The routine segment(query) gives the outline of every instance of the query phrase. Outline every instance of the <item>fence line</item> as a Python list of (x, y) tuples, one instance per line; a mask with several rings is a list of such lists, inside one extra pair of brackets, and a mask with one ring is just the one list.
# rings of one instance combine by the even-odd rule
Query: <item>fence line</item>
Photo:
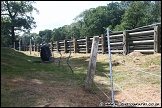
[[(135, 103), (135, 100), (127, 93), (116, 83), (113, 81), (113, 84), (115, 85), (128, 97)], [(110, 78), (106, 73), (102, 72), (102, 74), (104, 74), (107, 78)], [(124, 65), (132, 69), (132, 68), (126, 65)], [(137, 70), (137, 69), (133, 68), (134, 69)], [(146, 101), (144, 101), (145, 103)], [(152, 100), (154, 100), (152, 99)], [(123, 64), (123, 63), (122, 63)], [(139, 69), (138, 70), (139, 70)], [(141, 71), (141, 70), (140, 70)], [(145, 71), (144, 72), (145, 72)], [(152, 75), (152, 74), (151, 75)], [(156, 75), (156, 74), (155, 75)], [(159, 75), (158, 76), (159, 76)], [(161, 77), (161, 76), (160, 77)]]
[[(113, 81), (113, 85), (114, 83), (123, 93), (124, 91), (124, 94), (130, 98), (134, 103), (136, 101), (127, 93), (116, 83)], [(103, 71), (102, 74), (103, 74), (108, 78), (110, 77), (105, 73)], [(145, 100), (144, 102), (146, 102)], [(152, 100), (153, 100), (153, 99), (152, 98)]]
[[(99, 85), (98, 87), (96, 83), (95, 85), (95, 81), (93, 84), (106, 96), (108, 100), (111, 100), (109, 96), (101, 89), (100, 89)], [(101, 106), (104, 106), (102, 105), (103, 103), (101, 100), (100, 102)], [(92, 77), (91, 79), (93, 80)], [(102, 102), (102, 103), (101, 104), (101, 102)]]
[[(142, 27), (136, 28), (131, 30), (127, 30), (120, 32), (114, 33), (110, 33), (110, 40), (111, 52), (114, 53), (119, 53), (123, 52), (124, 56), (125, 55), (134, 51), (137, 51), (143, 53), (161, 53), (161, 23), (157, 23), (159, 24), (154, 24)], [(52, 49), (50, 50), (53, 51), (58, 51), (66, 53), (69, 53), (70, 51), (73, 53), (90, 53), (93, 36), (91, 36), (89, 37), (82, 38), (76, 39), (68, 39), (56, 41), (51, 42), (50, 44)], [(108, 53), (107, 48), (107, 39), (106, 34), (99, 35), (98, 53), (102, 53), (103, 54)], [(39, 49), (38, 51), (38, 46), (34, 45), (36, 46), (32, 46), (32, 49), (34, 49), (39, 52), (40, 50), (40, 46), (39, 44)], [(30, 49), (28, 48), (27, 48), (28, 50)], [(71, 45), (71, 50), (70, 48)]]
[[(161, 25), (156, 25), (156, 26), (145, 29), (141, 29), (133, 31), (131, 31), (129, 30), (118, 33), (112, 33), (110, 34), (110, 38), (111, 52), (114, 53), (123, 52), (125, 55), (135, 50), (140, 52), (147, 53), (157, 53), (161, 52), (159, 48), (160, 47), (162, 47), (158, 44), (161, 44), (159, 39), (161, 34), (159, 33), (160, 31), (159, 29)], [(73, 46), (72, 52), (73, 50), (73, 53), (75, 48), (75, 53), (90, 53), (92, 40), (92, 37), (88, 37), (84, 38), (76, 39), (76, 42), (74, 42), (74, 38), (72, 43), (71, 43)], [(100, 39), (99, 46), (98, 46), (99, 48), (98, 53), (108, 53), (106, 45), (108, 43), (106, 42), (107, 38), (106, 35), (99, 35)], [(58, 51), (63, 51), (66, 53), (70, 52), (69, 51), (68, 46), (69, 46), (67, 40), (63, 40), (68, 44), (66, 44), (67, 50), (63, 44), (56, 45)], [(63, 42), (61, 39), (58, 43)], [(74, 43), (76, 44), (74, 47)], [(55, 43), (54, 41), (53, 43)]]
[[(94, 92), (93, 93), (95, 96), (100, 102), (101, 103), (103, 103), (101, 99), (97, 96), (93, 89), (90, 89)], [(110, 99), (106, 94), (107, 93), (105, 93), (94, 83), (95, 86), (101, 91), (102, 91), (102, 92), (106, 97)], [(82, 79), (83, 81), (84, 79), (82, 77), (76, 74), (76, 76)], [(60, 61), (62, 60), (59, 60), (59, 67), (60, 65)], [(62, 57), (61, 53), (60, 54)], [(61, 58), (61, 57), (60, 56), (60, 58)]]
[[(114, 84), (126, 95), (134, 102), (135, 102), (131, 96), (127, 93), (117, 84), (112, 80), (112, 70), (111, 61), (112, 63), (111, 58), (111, 52), (109, 34), (109, 30), (107, 27), (107, 34), (108, 48), (109, 60), (110, 66), (109, 64), (110, 68), (110, 82), (112, 89), (111, 88), (112, 96), (112, 102), (114, 105), (114, 99), (113, 101), (114, 97), (113, 92), (114, 92), (113, 90), (113, 86)], [(159, 50), (160, 46), (160, 42), (159, 39), (160, 35), (158, 34), (161, 34), (156, 32), (160, 31), (158, 26), (155, 26), (154, 29), (154, 31), (149, 31), (149, 32), (147, 31), (142, 33), (146, 33), (148, 34), (146, 35), (150, 34), (149, 35), (151, 34), (151, 36), (153, 32), (154, 34), (154, 42), (153, 40), (139, 41), (133, 42), (135, 41), (131, 40), (133, 45), (135, 43), (140, 44), (146, 42), (150, 44), (150, 42), (153, 42), (154, 44), (154, 53), (157, 52), (161, 51)], [(128, 36), (138, 36), (136, 35), (140, 33), (139, 32), (131, 34), (131, 32), (129, 35), (128, 31), (124, 31), (123, 34), (123, 51), (124, 55), (128, 54), (129, 52), (129, 46), (128, 46), (130, 42), (129, 43), (130, 39), (128, 39)], [(142, 72), (156, 76), (160, 77), (162, 77), (156, 74), (151, 73), (143, 71), (144, 70), (136, 69), (134, 67), (134, 69), (139, 71)], [(120, 63), (130, 68), (133, 68), (129, 66), (128, 66), (123, 63)], [(109, 78), (106, 74), (102, 72), (105, 76)], [(121, 44), (119, 41), (118, 44)], [(144, 34), (142, 34), (143, 37)]]
[(113, 82), (123, 93), (127, 96), (135, 103), (136, 102), (132, 99), (134, 98), (130, 98), (132, 97), (127, 93), (117, 84)]
[[(115, 84), (120, 90), (124, 92), (125, 96), (126, 95), (134, 102), (135, 102), (130, 96), (129, 94), (125, 92), (124, 91), (118, 84), (114, 83), (114, 82), (113, 80), (113, 84)], [(110, 77), (108, 76), (103, 72), (102, 72), (108, 79)]]
[(108, 97), (106, 93), (103, 91), (94, 83), (95, 86), (108, 98), (106, 99), (110, 99), (111, 101), (110, 97)]

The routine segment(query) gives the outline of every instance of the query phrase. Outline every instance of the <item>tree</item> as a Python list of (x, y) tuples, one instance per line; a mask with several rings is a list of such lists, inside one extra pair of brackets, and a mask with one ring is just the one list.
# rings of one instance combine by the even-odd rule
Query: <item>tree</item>
[(105, 33), (106, 28), (111, 26), (111, 30), (112, 28), (113, 30), (118, 23), (119, 25), (122, 18), (123, 12), (124, 14), (124, 10), (125, 9), (121, 8), (120, 3), (116, 2), (112, 2), (112, 3), (107, 4), (107, 6), (99, 6), (96, 8), (91, 8), (87, 10), (84, 11), (75, 18), (76, 21), (80, 23), (81, 26), (80, 31), (80, 35), (81, 37), (90, 36), (99, 35)]
[(129, 4), (128, 8), (125, 9), (125, 12), (123, 16), (122, 17), (121, 23), (120, 25), (116, 25), (115, 30), (123, 30), (136, 28), (141, 26), (145, 26), (153, 23), (161, 22), (161, 1), (134, 1)]
[(71, 34), (70, 34), (72, 38), (79, 38), (80, 36), (80, 29), (79, 31), (80, 27), (79, 29), (79, 23), (72, 23), (71, 26), (72, 24), (71, 30)]
[(120, 4), (122, 9), (127, 9), (129, 7), (132, 2), (135, 2), (133, 1), (121, 1)]
[(47, 43), (51, 42), (52, 34), (52, 30), (47, 30), (46, 28), (45, 33), (46, 31), (45, 38), (46, 36), (45, 41)]
[(30, 45), (31, 34), (28, 32), (24, 32), (26, 33), (23, 33), (22, 37), (21, 35), (22, 41), (22, 47), (26, 47), (26, 46)]
[(154, 23), (161, 22), (161, 1), (156, 1), (152, 2), (153, 6), (152, 4), (151, 10), (151, 14), (150, 15), (152, 16), (150, 16), (152, 19), (151, 23), (152, 21)]
[(39, 34), (35, 33), (31, 33), (30, 36), (32, 40), (31, 39), (31, 43), (37, 45), (35, 44), (40, 44), (42, 42), (39, 42), (40, 40)]
[(51, 41), (52, 35), (52, 30), (51, 30), (45, 29), (47, 30), (39, 31), (39, 35), (42, 40), (42, 43), (49, 43)]
[(120, 22), (122, 19), (122, 15), (123, 15), (125, 11), (125, 7), (124, 9), (122, 5), (120, 4), (122, 3), (115, 2), (111, 2), (113, 3), (109, 3), (107, 6), (106, 11), (106, 16), (107, 14), (106, 18), (107, 20), (106, 21), (108, 22), (107, 26), (110, 27), (110, 28), (113, 32), (113, 28), (114, 29), (116, 25), (120, 24)]
[[(36, 12), (40, 12), (31, 4), (36, 3), (33, 1), (1, 1), (1, 14), (2, 18), (8, 18), (8, 23), (9, 23), (11, 24), (7, 26), (10, 28), (12, 40), (12, 47), (13, 47), (15, 39), (15, 31), (19, 30), (20, 31), (30, 31), (31, 29), (36, 27), (36, 21), (35, 23), (33, 16), (32, 18), (31, 14), (34, 9)], [(1, 22), (3, 22), (5, 21), (1, 19)]]
[(121, 24), (124, 30), (125, 29), (132, 29), (137, 27), (142, 26), (145, 24), (145, 20), (144, 20), (146, 13), (145, 14), (146, 10), (145, 12), (146, 8), (144, 7), (144, 3), (140, 1), (135, 1), (133, 2), (132, 2), (128, 8), (126, 10), (124, 14), (122, 19)]
[[(72, 24), (63, 26), (58, 28), (54, 28), (52, 31), (52, 36), (51, 40), (54, 41), (62, 40), (67, 39), (84, 37), (98, 35), (106, 33), (106, 28), (108, 27), (110, 28), (112, 32), (117, 31), (122, 31), (128, 29), (132, 29), (137, 27), (144, 26), (157, 22), (161, 22), (161, 1), (122, 1), (120, 2), (112, 2), (108, 4), (106, 5), (108, 6), (99, 6), (96, 8), (91, 8), (84, 11), (74, 18), (74, 22)], [(46, 37), (46, 32), (40, 32), (40, 37)], [(43, 38), (41, 39), (45, 40), (47, 39)]]
[(8, 45), (11, 45), (11, 36), (8, 34), (10, 34), (10, 30), (9, 26), (10, 26), (9, 18), (5, 18), (7, 17), (3, 18), (1, 16), (1, 46), (6, 47), (8, 47)]

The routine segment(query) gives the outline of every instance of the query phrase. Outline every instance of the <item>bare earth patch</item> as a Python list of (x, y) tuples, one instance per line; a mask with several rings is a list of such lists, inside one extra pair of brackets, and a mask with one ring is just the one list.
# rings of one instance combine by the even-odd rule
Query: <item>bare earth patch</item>
[[(50, 86), (48, 86), (42, 82), (43, 81), (37, 79), (33, 79), (29, 80), (21, 78), (7, 79), (6, 80), (5, 76), (1, 76), (1, 82), (5, 82), (11, 85), (17, 86), (20, 91), (20, 89), (25, 90), (31, 90), (37, 93), (35, 94), (29, 93), (27, 92), (24, 98), (28, 97), (32, 97), (36, 98), (37, 97), (39, 98), (33, 107), (95, 107), (99, 106), (101, 99), (103, 103), (111, 102), (111, 100), (108, 100), (102, 92), (97, 92), (97, 94), (90, 93), (85, 90), (84, 90), (83, 86), (78, 85), (74, 85), (70, 86), (65, 83), (61, 83), (56, 81), (52, 81), (51, 83), (56, 83), (58, 84), (53, 84)], [(125, 90), (134, 100), (137, 103), (150, 102), (154, 102), (161, 103), (161, 97), (160, 92), (162, 92), (158, 89), (153, 88), (153, 87), (142, 86), (140, 87), (132, 88)], [(128, 103), (132, 103), (133, 101), (125, 95), (124, 95), (121, 90), (120, 92), (116, 93), (115, 97), (115, 101), (117, 102)], [(107, 83), (106, 81), (99, 79), (98, 79), (95, 81), (106, 85)], [(111, 92), (107, 93), (108, 96), (111, 97)], [(95, 95), (97, 95), (98, 98), (97, 99)]]
[[(50, 86), (48, 86), (41, 81), (37, 79), (33, 79), (29, 80), (21, 78), (7, 79), (6, 80), (5, 76), (1, 76), (1, 82), (4, 82), (14, 86), (18, 87), (18, 90), (31, 90), (37, 93), (33, 95), (33, 94), (27, 92), (27, 93), (24, 98), (31, 97), (35, 98), (38, 97), (39, 97), (38, 101), (37, 102), (34, 106), (39, 107), (89, 107), (87, 106), (92, 107), (92, 106), (96, 107), (98, 106), (100, 102), (95, 96), (95, 94), (87, 92), (88, 91), (84, 90), (83, 86), (76, 85), (74, 86), (70, 86), (65, 83), (61, 83), (56, 81), (50, 82), (53, 83), (57, 83)], [(99, 97), (102, 98), (106, 98), (103, 96)], [(23, 96), (22, 97), (23, 99)]]

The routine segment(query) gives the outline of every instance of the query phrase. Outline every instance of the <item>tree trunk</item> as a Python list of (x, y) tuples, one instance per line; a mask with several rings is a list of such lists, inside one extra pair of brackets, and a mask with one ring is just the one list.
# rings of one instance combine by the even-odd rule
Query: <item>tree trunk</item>
[(14, 44), (15, 38), (14, 26), (11, 26), (11, 30), (12, 38), (12, 48), (14, 48)]

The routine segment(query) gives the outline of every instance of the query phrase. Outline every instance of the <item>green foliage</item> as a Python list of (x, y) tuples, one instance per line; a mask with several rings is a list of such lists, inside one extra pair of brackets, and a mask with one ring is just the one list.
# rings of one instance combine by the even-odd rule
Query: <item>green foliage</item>
[(111, 26), (113, 30), (115, 26), (115, 25), (120, 24), (121, 16), (123, 13), (124, 12), (123, 9), (120, 8), (120, 4), (117, 2), (112, 3), (114, 2), (111, 3), (106, 6), (100, 6), (96, 8), (92, 8), (88, 10), (86, 10), (80, 14), (80, 15), (75, 18), (75, 20), (82, 22), (82, 27), (80, 28), (81, 32), (81, 37), (86, 36), (90, 36), (99, 35), (105, 33), (105, 27)]
[(121, 23), (120, 25), (116, 25), (115, 29), (113, 30), (123, 30), (132, 29), (137, 27), (144, 26), (154, 23), (161, 22), (161, 1), (156, 2), (154, 1), (150, 2), (152, 1), (134, 1), (128, 4), (130, 5), (125, 9), (125, 12), (122, 17)]
[(106, 28), (108, 27), (110, 28), (112, 32), (119, 31), (136, 28), (141, 26), (145, 26), (156, 22), (161, 22), (161, 1), (123, 1), (119, 2), (113, 2), (106, 5), (108, 6), (99, 6), (96, 8), (91, 8), (84, 11), (74, 18), (75, 22), (70, 25), (68, 25), (54, 29), (52, 35), (52, 39), (53, 41), (73, 38), (78, 38), (82, 37), (98, 35), (107, 33), (106, 32)]
[[(33, 17), (31, 15), (32, 11), (35, 10), (38, 12), (38, 10), (31, 5), (35, 2), (31, 1), (2, 1), (1, 4), (1, 18), (2, 16), (1, 21), (2, 22), (1, 26), (5, 25), (3, 23), (3, 22), (6, 23), (6, 20), (7, 18), (9, 23), (11, 23), (6, 25), (8, 26), (4, 29), (6, 29), (11, 32), (8, 32), (6, 36), (11, 35), (12, 39), (12, 46), (15, 39), (15, 31), (19, 30), (20, 31), (30, 31), (31, 29), (36, 27), (36, 22), (35, 22)], [(1, 28), (1, 31), (3, 31), (5, 30)]]
[(1, 18), (1, 46), (4, 47), (9, 47), (9, 46), (11, 43), (11, 37), (10, 32), (11, 32), (9, 27), (11, 23), (10, 24), (9, 18), (4, 17), (6, 18)]
[(64, 40), (65, 38), (65, 32), (63, 32), (63, 28), (61, 27), (57, 28), (59, 29), (54, 29), (52, 35), (52, 40), (56, 41), (59, 40)]
[(40, 37), (42, 41), (41, 42), (43, 43), (47, 43), (51, 42), (52, 34), (52, 30), (46, 30), (48, 29), (41, 31), (39, 31), (39, 38), (36, 39), (40, 39)]
[[(18, 86), (14, 84), (12, 86), (12, 79), (16, 79), (21, 78), (25, 80), (31, 81), (33, 79), (37, 79), (43, 81), (43, 85), (44, 84), (51, 87), (55, 85), (53, 84), (61, 85), (62, 83), (65, 84), (65, 83), (70, 85), (72, 81), (73, 82), (76, 83), (77, 86), (82, 83), (84, 82), (82, 78), (84, 78), (85, 80), (86, 74), (81, 73), (71, 74), (71, 72), (68, 72), (69, 68), (67, 65), (61, 65), (61, 67), (58, 67), (57, 63), (53, 63), (47, 64), (41, 63), (41, 59), (40, 57), (28, 56), (21, 52), (16, 51), (13, 49), (1, 47), (1, 58), (2, 56), (1, 63), (1, 74), (4, 76), (8, 76), (6, 77), (10, 79), (10, 83), (4, 82), (2, 80), (1, 84), (2, 92), (1, 97), (2, 101), (1, 102), (1, 106), (6, 107), (10, 107), (8, 106), (15, 107), (21, 107), (28, 106), (26, 107), (34, 106), (38, 101), (41, 97), (44, 99), (42, 96), (42, 94), (30, 88), (24, 86), (25, 88)], [(57, 81), (57, 83), (50, 83), (54, 81)], [(70, 83), (70, 84), (68, 83), (69, 81)], [(70, 82), (69, 80), (70, 78)]]
[(143, 19), (145, 15), (145, 10), (144, 3), (142, 2), (136, 1), (138, 2), (132, 2), (128, 8), (126, 10), (123, 16), (122, 23), (124, 29), (130, 29), (142, 26), (144, 25), (144, 21)]

